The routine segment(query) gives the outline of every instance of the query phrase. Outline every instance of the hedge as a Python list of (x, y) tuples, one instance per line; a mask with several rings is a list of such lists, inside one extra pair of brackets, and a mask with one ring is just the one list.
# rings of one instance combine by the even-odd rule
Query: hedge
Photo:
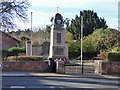
[(105, 52), (101, 54), (101, 59), (105, 60), (106, 61), (120, 61), (120, 52)]
[(16, 47), (12, 47), (11, 49), (10, 47), (8, 51), (10, 52), (10, 56), (18, 56), (18, 53), (25, 53), (26, 51), (27, 50), (23, 47), (24, 48)]
[(19, 56), (18, 55), (17, 60), (15, 56), (10, 56), (12, 57), (8, 57), (7, 60), (8, 61), (42, 61), (43, 59), (43, 57), (41, 56)]

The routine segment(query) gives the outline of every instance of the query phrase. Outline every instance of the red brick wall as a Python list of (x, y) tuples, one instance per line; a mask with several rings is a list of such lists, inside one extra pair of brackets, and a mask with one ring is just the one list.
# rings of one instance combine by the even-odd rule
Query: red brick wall
[(17, 41), (12, 38), (11, 38), (5, 34), (3, 32), (2, 37), (2, 49), (6, 49), (7, 50), (12, 47), (16, 45), (17, 43)]
[(95, 63), (95, 73), (98, 74), (120, 74), (120, 62), (106, 61), (102, 61), (98, 60), (100, 61), (96, 60)]
[(30, 62), (31, 61), (27, 62), (3, 62), (3, 66), (2, 71), (37, 71), (46, 72), (48, 68), (48, 66), (47, 62), (41, 61), (36, 61), (38, 62), (34, 61)]
[(105, 74), (120, 74), (120, 62), (109, 62), (106, 61), (102, 62), (102, 68), (101, 66), (102, 70), (102, 73)]

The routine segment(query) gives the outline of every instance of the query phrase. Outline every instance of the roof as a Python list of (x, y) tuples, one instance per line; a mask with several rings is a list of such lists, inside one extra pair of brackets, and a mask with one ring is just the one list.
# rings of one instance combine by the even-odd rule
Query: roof
[(1, 31), (3, 35), (4, 34), (10, 38), (18, 42), (20, 42), (20, 41), (13, 37), (4, 32), (0, 30), (0, 33)]

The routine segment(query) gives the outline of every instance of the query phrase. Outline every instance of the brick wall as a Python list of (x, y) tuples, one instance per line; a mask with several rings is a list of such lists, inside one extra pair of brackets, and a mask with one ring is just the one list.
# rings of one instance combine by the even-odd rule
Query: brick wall
[(105, 61), (103, 62), (102, 63), (102, 67), (101, 65), (102, 71), (102, 73), (105, 74), (120, 74), (120, 62), (109, 62), (111, 61), (107, 62), (109, 61)]
[(36, 71), (47, 72), (48, 70), (48, 66), (47, 62), (41, 61), (30, 61), (32, 62), (28, 61), (30, 62), (3, 62), (3, 66), (2, 71)]
[(98, 74), (120, 74), (120, 62), (106, 61), (95, 61), (95, 73)]

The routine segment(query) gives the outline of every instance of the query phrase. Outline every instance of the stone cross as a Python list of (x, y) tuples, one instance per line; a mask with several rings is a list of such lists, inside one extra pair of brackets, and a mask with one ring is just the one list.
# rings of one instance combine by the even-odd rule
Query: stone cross
[(59, 7), (57, 7), (57, 12), (59, 12)]

